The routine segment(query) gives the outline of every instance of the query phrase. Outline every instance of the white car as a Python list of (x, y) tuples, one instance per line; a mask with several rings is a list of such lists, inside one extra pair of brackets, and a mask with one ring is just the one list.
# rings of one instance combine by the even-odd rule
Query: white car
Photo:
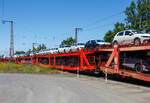
[(59, 46), (58, 51), (60, 53), (64, 53), (64, 46)]
[(41, 55), (44, 54), (44, 50), (40, 50), (37, 54), (37, 55)]
[(48, 53), (52, 54), (52, 49), (46, 49), (44, 52), (44, 54), (50, 54)]
[(24, 54), (20, 54), (19, 57), (24, 57), (25, 55)]
[(70, 52), (71, 46), (70, 45), (66, 45), (65, 47), (64, 45), (64, 52), (66, 53)]
[(33, 51), (31, 54), (30, 52), (30, 56), (34, 56), (34, 55)]
[(150, 42), (150, 34), (143, 33), (139, 31), (133, 30), (124, 30), (126, 31), (122, 31), (116, 34), (114, 38), (112, 43), (114, 44), (112, 45), (119, 44), (119, 45), (126, 44), (136, 44), (134, 45), (139, 44), (146, 42), (144, 43)]
[(61, 46), (58, 48), (58, 52), (61, 53), (66, 53), (70, 52), (70, 47), (72, 46), (66, 45), (65, 46)]
[(15, 56), (14, 54), (14, 57), (18, 57), (20, 56), (16, 54)]
[(77, 43), (73, 44), (70, 48), (70, 51), (80, 51), (82, 47), (83, 49), (85, 46), (85, 44), (83, 43)]
[(58, 52), (58, 48), (52, 48), (52, 50), (51, 54), (57, 54)]

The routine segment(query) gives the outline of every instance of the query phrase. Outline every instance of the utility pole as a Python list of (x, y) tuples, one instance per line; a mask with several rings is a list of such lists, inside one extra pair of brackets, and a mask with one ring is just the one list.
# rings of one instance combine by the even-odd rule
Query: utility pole
[(78, 31), (82, 30), (82, 28), (75, 28), (75, 43), (79, 42), (77, 41), (77, 37)]
[(10, 55), (9, 53), (10, 57), (13, 57), (14, 55), (14, 41), (13, 28), (13, 21), (2, 20), (2, 23), (5, 24), (7, 22), (11, 24), (11, 28), (10, 41)]

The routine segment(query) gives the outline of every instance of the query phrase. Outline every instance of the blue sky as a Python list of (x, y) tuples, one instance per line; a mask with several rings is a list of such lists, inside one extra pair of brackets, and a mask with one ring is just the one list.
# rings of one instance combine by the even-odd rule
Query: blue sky
[[(41, 44), (43, 43), (49, 48), (55, 47), (59, 45), (61, 41), (67, 38), (68, 37), (74, 37), (74, 28), (77, 27), (81, 28), (85, 26), (87, 26), (86, 27), (82, 29), (84, 30), (79, 32), (78, 37), (78, 42), (85, 42), (89, 40), (90, 39), (103, 39), (103, 38), (105, 34), (108, 30), (113, 29), (113, 25), (118, 21), (123, 23), (124, 17), (125, 17), (123, 13), (119, 14), (119, 13), (124, 11), (126, 7), (130, 5), (131, 0), (4, 0), (4, 14), (3, 16), (2, 9), (2, 0), (0, 0), (0, 20), (4, 19), (9, 20), (13, 20), (14, 22), (14, 30), (15, 50), (27, 50), (31, 48), (32, 48), (32, 43), (35, 42)], [(8, 53), (9, 48), (10, 34), (10, 24), (5, 24), (0, 23), (0, 36), (1, 34), (0, 43), (0, 53)], [(99, 21), (96, 24), (95, 21)]]

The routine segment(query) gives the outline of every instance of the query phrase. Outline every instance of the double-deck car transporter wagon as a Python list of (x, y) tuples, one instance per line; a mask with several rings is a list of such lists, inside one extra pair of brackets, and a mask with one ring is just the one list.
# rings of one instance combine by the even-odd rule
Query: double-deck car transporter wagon
[[(130, 69), (127, 67), (122, 66), (122, 63), (125, 62), (125, 58), (122, 58), (121, 54), (129, 54), (134, 57), (134, 56), (139, 55), (143, 56), (148, 54), (150, 50), (150, 44), (143, 44), (139, 45), (126, 45), (122, 46), (116, 45), (113, 47), (100, 47), (88, 49), (81, 49), (80, 51), (76, 52), (63, 53), (57, 54), (37, 55), (32, 56), (28, 57), (24, 57), (6, 58), (2, 58), (1, 57), (0, 62), (12, 62), (22, 64), (29, 63), (45, 67), (50, 67), (58, 69), (69, 70), (74, 71), (78, 70), (79, 71), (102, 71), (106, 73), (123, 76), (124, 77), (129, 77), (141, 80), (150, 82), (150, 73), (146, 72), (146, 73), (142, 71), (143, 69), (137, 71), (133, 69)], [(139, 63), (139, 65), (143, 68), (142, 63), (142, 58)]]

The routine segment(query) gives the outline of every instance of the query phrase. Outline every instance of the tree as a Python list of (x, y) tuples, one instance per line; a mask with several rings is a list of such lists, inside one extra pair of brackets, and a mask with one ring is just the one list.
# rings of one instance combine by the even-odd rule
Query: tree
[(38, 51), (48, 48), (44, 45), (46, 44), (40, 44), (40, 46), (39, 44), (37, 48), (34, 48), (34, 51)]
[(150, 0), (139, 0), (135, 3), (133, 0), (130, 5), (130, 6), (126, 8), (125, 13), (126, 17), (125, 20), (127, 22), (128, 28), (133, 29), (139, 30), (147, 32), (150, 32)]
[(132, 1), (129, 7), (126, 8), (125, 13), (126, 17), (125, 20), (128, 26), (126, 27), (129, 29), (139, 29), (138, 16), (137, 7), (134, 1)]
[(125, 19), (126, 25), (122, 23), (117, 22), (114, 26), (114, 29), (113, 30), (109, 30), (108, 33), (107, 31), (104, 37), (104, 39), (105, 41), (110, 42), (112, 41), (114, 36), (115, 36), (115, 34), (123, 30), (128, 29), (140, 30), (141, 31), (150, 32), (150, 0), (137, 0), (137, 2), (132, 1), (129, 7), (126, 8), (125, 12), (124, 12), (126, 16)]
[(32, 51), (30, 48), (27, 52), (27, 53), (31, 53)]
[(71, 45), (76, 42), (75, 41), (72, 37), (70, 37), (68, 38), (67, 39), (62, 41), (61, 44), (62, 45)]
[(104, 39), (106, 42), (112, 42), (112, 41), (114, 37), (117, 33), (126, 29), (125, 24), (117, 22), (118, 23), (114, 24), (114, 29), (112, 30), (110, 30), (105, 34)]
[(24, 54), (26, 52), (24, 51), (17, 51), (16, 50), (15, 55)]
[(104, 39), (106, 42), (112, 42), (114, 34), (113, 31), (110, 30), (105, 34)]

